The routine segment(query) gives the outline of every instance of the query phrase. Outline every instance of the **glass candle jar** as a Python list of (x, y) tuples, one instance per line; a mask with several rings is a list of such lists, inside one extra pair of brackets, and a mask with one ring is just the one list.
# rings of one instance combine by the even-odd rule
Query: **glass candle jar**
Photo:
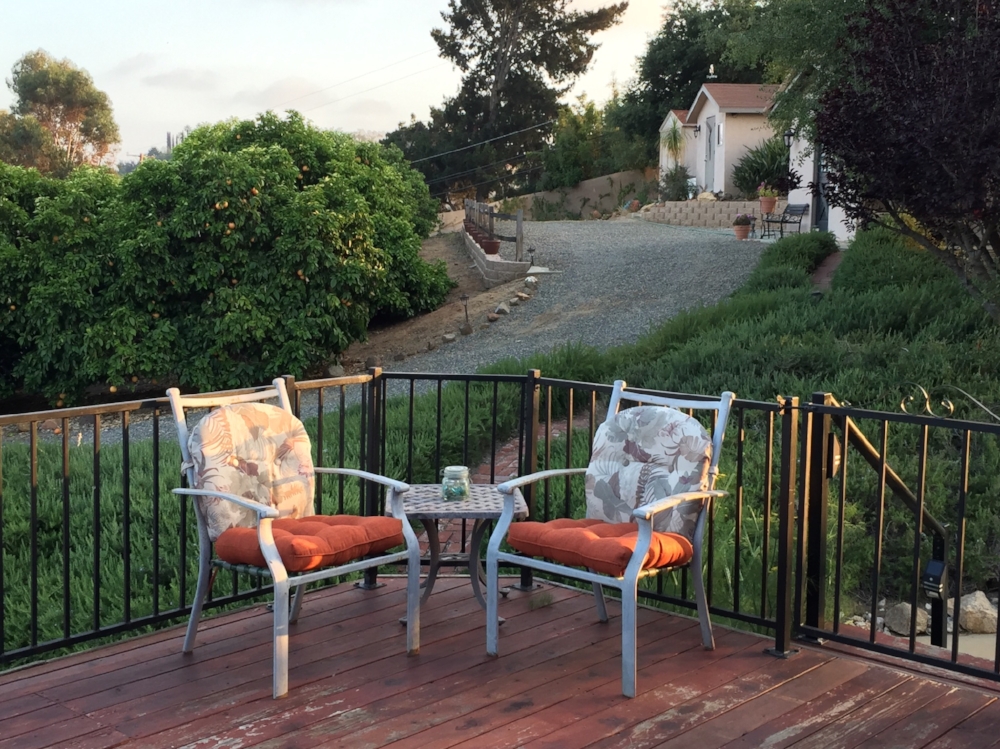
[(443, 470), (442, 491), (442, 495), (445, 500), (452, 501), (467, 500), (470, 495), (471, 484), (469, 474), (469, 469), (464, 466), (448, 466)]

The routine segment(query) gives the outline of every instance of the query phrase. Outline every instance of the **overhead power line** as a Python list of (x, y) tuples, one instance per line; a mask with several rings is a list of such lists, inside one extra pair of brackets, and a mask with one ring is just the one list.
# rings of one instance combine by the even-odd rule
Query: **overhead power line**
[(383, 71), (408, 61), (431, 53), (436, 51), (429, 49), (419, 53), (396, 61), (380, 68), (372, 70), (309, 93), (292, 98), (278, 104), (275, 108), (284, 106), (292, 102), (318, 94), (360, 79), (366, 77), (375, 73)]
[(481, 145), (539, 128), (557, 121), (553, 118), (544, 122), (519, 130), (507, 133), (485, 140), (455, 149), (414, 160), (409, 163), (413, 164), (418, 163), (442, 156), (463, 151)]
[[(489, 184), (504, 180), (522, 176), (536, 171), (543, 168), (540, 164), (539, 166), (502, 176), (498, 178), (487, 180), (471, 185), (466, 185), (456, 189), (455, 191), (467, 190), (487, 184)], [(445, 190), (430, 196), (432, 197), (440, 197), (448, 194), (451, 190)]]
[(350, 94), (335, 100), (306, 109), (302, 110), (304, 112), (312, 111), (321, 108), (379, 89), (405, 79), (419, 75), (451, 63), (446, 62), (442, 62), (429, 67), (394, 79), (370, 88)]

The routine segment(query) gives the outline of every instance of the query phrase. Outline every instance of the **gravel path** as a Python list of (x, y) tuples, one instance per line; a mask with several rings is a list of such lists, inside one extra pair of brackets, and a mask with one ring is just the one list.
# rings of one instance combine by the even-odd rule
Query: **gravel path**
[[(602, 349), (632, 341), (652, 327), (683, 310), (716, 303), (739, 287), (756, 265), (764, 244), (736, 240), (731, 231), (670, 226), (632, 219), (608, 221), (526, 222), (525, 245), (536, 248), (535, 263), (554, 272), (538, 276), (538, 290), (530, 301), (511, 308), (511, 313), (492, 325), (434, 351), (413, 356), (400, 363), (384, 363), (384, 370), (403, 372), (473, 373), (480, 367), (511, 357), (521, 358), (572, 342), (582, 342)], [(136, 413), (129, 430), (132, 442), (151, 438), (152, 416)], [(91, 419), (74, 420), (69, 432), (71, 443), (92, 442)], [(120, 419), (110, 415), (103, 420), (102, 443), (115, 443), (121, 440)], [(173, 421), (168, 408), (161, 419), (161, 439), (173, 439)], [(316, 408), (309, 396), (303, 400), (303, 416), (315, 415)], [(23, 442), (28, 436), (6, 428), (4, 438)], [(49, 431), (39, 430), (40, 438), (46, 441), (62, 440)], [(337, 400), (331, 392), (327, 409), (335, 409)], [(513, 233), (513, 227), (499, 226), (498, 233)], [(407, 387), (399, 383), (389, 392), (403, 392)], [(428, 382), (416, 387), (418, 393), (432, 386)]]

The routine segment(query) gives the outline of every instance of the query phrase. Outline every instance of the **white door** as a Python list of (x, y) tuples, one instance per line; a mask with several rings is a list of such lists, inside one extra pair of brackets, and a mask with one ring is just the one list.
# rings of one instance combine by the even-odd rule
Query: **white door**
[(715, 192), (714, 183), (715, 157), (716, 139), (715, 135), (716, 127), (716, 119), (714, 116), (707, 118), (705, 127), (706, 133), (705, 181), (706, 179), (705, 190), (709, 192)]

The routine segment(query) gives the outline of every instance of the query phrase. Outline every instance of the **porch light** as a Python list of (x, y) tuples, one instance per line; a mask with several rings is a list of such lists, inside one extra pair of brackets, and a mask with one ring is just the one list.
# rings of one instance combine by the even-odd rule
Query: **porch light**
[(786, 149), (790, 149), (795, 136), (794, 130), (789, 129), (784, 132), (783, 137), (784, 144)]
[(693, 129), (694, 135), (697, 138), (701, 130), (701, 126), (699, 125), (695, 125)]

